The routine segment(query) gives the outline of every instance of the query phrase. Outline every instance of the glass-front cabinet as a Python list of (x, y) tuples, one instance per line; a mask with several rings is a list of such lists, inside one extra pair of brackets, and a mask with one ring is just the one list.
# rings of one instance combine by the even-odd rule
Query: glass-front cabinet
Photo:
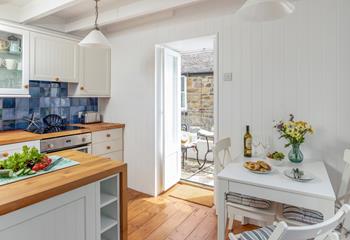
[(29, 35), (29, 31), (24, 30), (16, 28), (0, 25), (0, 97), (8, 96), (27, 95), (29, 94)]

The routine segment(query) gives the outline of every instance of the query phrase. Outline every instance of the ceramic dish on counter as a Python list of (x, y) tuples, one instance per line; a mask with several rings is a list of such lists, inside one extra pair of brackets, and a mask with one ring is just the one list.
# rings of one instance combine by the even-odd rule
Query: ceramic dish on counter
[(280, 166), (284, 164), (284, 160), (285, 156), (282, 152), (278, 152), (276, 151), (272, 153), (268, 153), (266, 157), (266, 159), (268, 163), (274, 166)]

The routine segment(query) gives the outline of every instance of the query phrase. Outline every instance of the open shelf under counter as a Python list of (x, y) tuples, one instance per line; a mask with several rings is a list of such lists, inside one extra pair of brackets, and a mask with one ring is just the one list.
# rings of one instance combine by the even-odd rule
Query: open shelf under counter
[(120, 239), (120, 235), (118, 233), (118, 228), (119, 226), (117, 225), (113, 227), (108, 230), (101, 235), (101, 240), (118, 240)]
[(101, 215), (101, 234), (107, 231), (115, 226), (117, 226), (118, 222), (118, 221), (102, 214)]
[(111, 203), (116, 202), (118, 200), (117, 196), (112, 195), (108, 193), (101, 192), (100, 199), (100, 207), (102, 208), (106, 206)]
[(100, 208), (100, 228), (101, 240), (120, 240), (120, 227), (119, 223), (120, 219), (120, 208), (119, 203), (120, 205), (119, 199), (120, 195), (119, 191), (120, 187), (119, 186), (120, 182), (119, 178), (119, 174), (117, 174), (104, 179), (100, 181), (98, 192), (99, 190), (100, 200), (98, 203)]

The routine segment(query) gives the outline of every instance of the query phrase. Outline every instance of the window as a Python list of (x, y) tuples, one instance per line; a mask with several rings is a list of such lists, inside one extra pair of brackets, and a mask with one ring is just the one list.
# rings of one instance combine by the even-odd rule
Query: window
[(183, 112), (187, 111), (187, 77), (185, 76), (181, 76), (181, 111)]

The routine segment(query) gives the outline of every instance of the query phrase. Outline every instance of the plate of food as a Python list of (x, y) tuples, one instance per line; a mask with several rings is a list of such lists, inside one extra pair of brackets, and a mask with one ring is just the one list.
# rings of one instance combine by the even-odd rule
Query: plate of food
[(298, 168), (293, 168), (291, 169), (287, 169), (283, 171), (284, 175), (291, 179), (295, 181), (302, 182), (306, 182), (310, 181), (314, 179), (313, 175), (309, 173)]
[(271, 166), (265, 162), (261, 160), (255, 162), (253, 161), (249, 161), (245, 162), (243, 166), (248, 170), (251, 172), (258, 174), (267, 174), (271, 172), (272, 170)]
[(267, 159), (270, 164), (275, 166), (279, 166), (283, 164), (284, 161), (283, 161), (285, 157), (284, 153), (276, 151), (272, 153), (268, 153), (267, 155)]

